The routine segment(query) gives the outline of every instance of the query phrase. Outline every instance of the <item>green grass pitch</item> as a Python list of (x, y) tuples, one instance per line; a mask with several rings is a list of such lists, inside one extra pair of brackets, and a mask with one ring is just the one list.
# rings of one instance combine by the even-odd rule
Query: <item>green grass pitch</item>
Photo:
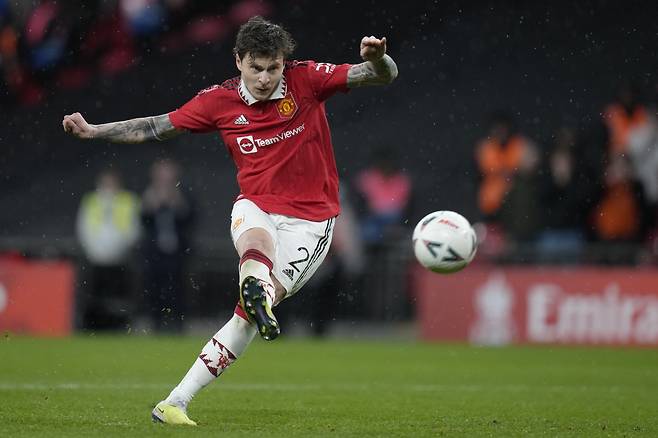
[(200, 425), (195, 428), (167, 426), (150, 422), (150, 410), (179, 380), (206, 341), (200, 338), (102, 337), (91, 336), (56, 340), (30, 339), (6, 335), (0, 342), (0, 437), (41, 436), (102, 437), (115, 436), (197, 436), (292, 437), (401, 436), (406, 437), (471, 436), (617, 436), (621, 437), (658, 436), (658, 351), (647, 349), (624, 349), (545, 347), (486, 348), (398, 341), (308, 341), (280, 339), (269, 344), (257, 339), (235, 365), (194, 399), (188, 412)]

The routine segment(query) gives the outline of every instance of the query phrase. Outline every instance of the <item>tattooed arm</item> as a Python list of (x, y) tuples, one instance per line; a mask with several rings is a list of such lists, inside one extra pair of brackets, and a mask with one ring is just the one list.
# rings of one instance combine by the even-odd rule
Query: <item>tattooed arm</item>
[(351, 66), (347, 75), (347, 83), (348, 87), (352, 88), (369, 85), (383, 85), (390, 84), (397, 77), (398, 73), (397, 66), (391, 57), (386, 54), (386, 37), (378, 39), (372, 36), (362, 38), (360, 46), (360, 55), (365, 62)]
[(176, 136), (187, 131), (175, 128), (171, 123), (167, 114), (96, 125), (87, 123), (80, 113), (73, 114), (64, 116), (63, 125), (64, 131), (82, 139), (104, 139), (108, 141), (119, 143), (140, 143), (153, 140), (162, 141)]

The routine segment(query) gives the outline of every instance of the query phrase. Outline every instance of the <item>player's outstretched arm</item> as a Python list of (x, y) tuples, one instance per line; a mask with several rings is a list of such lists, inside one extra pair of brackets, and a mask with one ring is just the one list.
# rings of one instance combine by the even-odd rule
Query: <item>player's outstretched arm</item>
[(156, 116), (146, 117), (97, 125), (89, 124), (79, 112), (73, 114), (64, 116), (62, 124), (65, 132), (70, 133), (76, 137), (83, 139), (102, 139), (113, 142), (120, 143), (140, 143), (153, 140), (162, 141), (176, 136), (187, 131), (175, 128), (171, 123), (168, 114)]
[(386, 54), (386, 37), (379, 39), (373, 36), (362, 38), (360, 46), (360, 55), (365, 62), (351, 66), (348, 71), (347, 80), (348, 87), (352, 88), (370, 85), (384, 85), (389, 84), (398, 76), (398, 70), (397, 66), (391, 57)]

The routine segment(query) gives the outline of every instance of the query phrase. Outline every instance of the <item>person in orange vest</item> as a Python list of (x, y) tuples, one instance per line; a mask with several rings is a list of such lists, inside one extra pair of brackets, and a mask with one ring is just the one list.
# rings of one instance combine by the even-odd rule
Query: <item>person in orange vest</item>
[(510, 190), (514, 182), (514, 177), (522, 170), (527, 167), (535, 167), (537, 156), (535, 144), (516, 130), (512, 119), (507, 113), (497, 112), (492, 117), (488, 135), (478, 143), (475, 157), (481, 178), (478, 193), (478, 204), (480, 212), (488, 222), (496, 221), (499, 212), (507, 194)]
[(620, 153), (611, 157), (610, 161), (605, 170), (605, 177), (604, 181), (605, 189), (602, 197), (594, 210), (593, 221), (593, 226), (597, 240), (611, 242), (631, 242), (640, 240), (643, 236), (644, 216), (644, 198), (641, 185), (634, 179), (628, 158)]

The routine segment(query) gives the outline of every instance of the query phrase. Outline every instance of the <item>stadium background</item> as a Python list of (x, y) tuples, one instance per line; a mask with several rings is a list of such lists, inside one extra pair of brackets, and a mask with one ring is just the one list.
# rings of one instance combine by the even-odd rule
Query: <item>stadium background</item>
[[(358, 62), (357, 45), (363, 33), (388, 36), (390, 51), (400, 66), (401, 75), (395, 85), (382, 89), (363, 89), (333, 98), (327, 105), (340, 175), (348, 185), (359, 171), (371, 163), (380, 147), (392, 148), (397, 162), (413, 181), (413, 200), (403, 219), (407, 231), (387, 243), (393, 248), (382, 259), (370, 260), (364, 283), (381, 282), (381, 289), (346, 291), (335, 317), (348, 320), (413, 321), (416, 300), (410, 279), (409, 227), (431, 210), (456, 209), (474, 222), (483, 220), (475, 202), (479, 175), (474, 158), (475, 144), (486, 134), (488, 114), (504, 108), (516, 118), (521, 131), (547, 152), (559, 127), (568, 124), (584, 136), (600, 127), (602, 109), (612, 100), (621, 81), (639, 78), (644, 89), (654, 92), (657, 62), (651, 49), (656, 42), (650, 2), (636, 2), (628, 6), (606, 1), (555, 4), (548, 7), (511, 2), (476, 2), (465, 6), (457, 2), (414, 2), (402, 8), (392, 2), (364, 3), (363, 10), (355, 14), (352, 3), (337, 1), (326, 7), (303, 1), (199, 3), (170, 14), (166, 26), (155, 26), (147, 36), (133, 36), (131, 58), (116, 68), (104, 66), (98, 58), (84, 58), (74, 40), (63, 57), (36, 69), (26, 60), (24, 73), (34, 87), (12, 88), (6, 74), (2, 102), (3, 113), (0, 209), (0, 247), (5, 253), (33, 258), (81, 260), (74, 232), (75, 215), (82, 194), (93, 188), (96, 173), (106, 165), (114, 165), (124, 173), (127, 188), (140, 192), (147, 183), (149, 165), (158, 157), (171, 156), (183, 165), (185, 182), (199, 207), (186, 295), (189, 317), (215, 317), (217, 312), (230, 311), (233, 298), (225, 285), (234, 283), (234, 256), (226, 229), (232, 200), (237, 191), (233, 166), (216, 134), (187, 136), (168, 142), (136, 146), (80, 142), (61, 133), (61, 115), (80, 110), (90, 121), (97, 123), (171, 111), (206, 86), (236, 75), (230, 53), (237, 24), (252, 13), (261, 13), (291, 29), (299, 44), (295, 58), (335, 62)], [(88, 26), (112, 8), (112, 2), (71, 2), (62, 7), (67, 27)], [(535, 258), (519, 247), (510, 260), (532, 262)], [(201, 25), (195, 31), (181, 32), (188, 23), (210, 23), (211, 31)], [(92, 63), (82, 80), (77, 68)], [(496, 262), (483, 253), (477, 263)], [(636, 257), (616, 261), (634, 265)]]
[[(381, 147), (392, 149), (397, 164), (413, 181), (413, 199), (398, 228), (357, 281), (341, 283), (326, 340), (314, 340), (305, 309), (318, 296), (306, 290), (282, 307), (284, 336), (272, 344), (256, 340), (238, 364), (192, 402), (192, 415), (202, 426), (197, 430), (168, 430), (170, 435), (283, 436), (657, 436), (658, 294), (655, 245), (650, 239), (602, 246), (589, 241), (583, 258), (541, 258), (531, 245), (482, 246), (474, 264), (459, 274), (440, 277), (419, 269), (411, 257), (411, 226), (431, 210), (458, 210), (475, 223), (485, 222), (477, 204), (479, 177), (474, 157), (477, 141), (486, 135), (490, 113), (503, 109), (514, 116), (521, 131), (537, 143), (545, 158), (560, 126), (570, 126), (584, 139), (596, 137), (602, 125), (603, 108), (614, 99), (620, 82), (638, 79), (650, 109), (655, 102), (657, 61), (656, 2), (593, 0), (579, 2), (459, 1), (428, 2), (271, 0), (267, 1), (0, 1), (0, 318), (0, 436), (149, 436), (163, 433), (147, 421), (151, 407), (175, 384), (208, 337), (233, 309), (236, 257), (229, 241), (228, 219), (235, 191), (234, 168), (216, 134), (184, 136), (165, 143), (126, 145), (78, 141), (61, 132), (62, 115), (80, 110), (93, 124), (163, 113), (180, 106), (200, 89), (237, 74), (230, 54), (237, 25), (256, 12), (286, 26), (299, 43), (295, 58), (332, 62), (358, 62), (358, 42), (363, 35), (385, 35), (401, 73), (394, 85), (335, 96), (327, 104), (340, 176), (350, 186), (360, 171), (372, 163)], [(153, 335), (147, 322), (138, 251), (133, 255), (135, 313), (130, 324), (108, 334), (81, 329), (79, 296), (84, 289), (84, 259), (75, 235), (76, 214), (82, 195), (92, 189), (98, 172), (109, 164), (121, 170), (127, 188), (142, 193), (151, 164), (159, 157), (174, 157), (184, 168), (183, 182), (199, 208), (184, 291), (186, 336)], [(179, 5), (179, 11), (141, 24), (151, 31), (122, 40), (95, 41), (96, 49), (85, 53), (78, 38), (116, 12), (118, 3), (128, 6)], [(24, 20), (38, 5), (60, 11), (43, 22), (46, 36), (71, 31), (61, 56), (38, 58), (29, 43)], [(629, 248), (611, 262), (605, 254), (620, 247)], [(17, 37), (19, 51), (12, 57), (13, 35)], [(542, 215), (547, 207), (538, 201), (533, 207)]]

